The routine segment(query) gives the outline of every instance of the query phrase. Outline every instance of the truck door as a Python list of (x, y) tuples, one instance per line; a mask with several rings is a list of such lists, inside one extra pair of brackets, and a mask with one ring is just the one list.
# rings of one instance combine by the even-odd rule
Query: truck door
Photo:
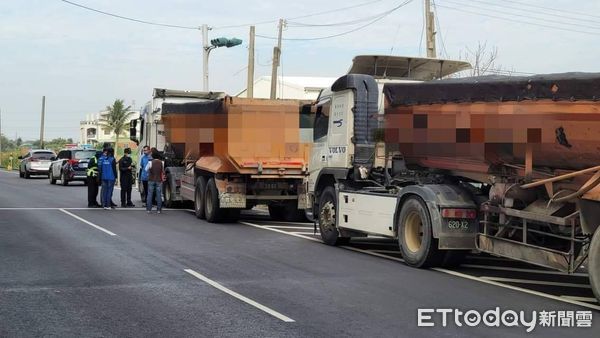
[(352, 165), (352, 157), (354, 150), (350, 141), (353, 136), (353, 115), (352, 111), (353, 105), (353, 90), (347, 90), (345, 91), (337, 92), (333, 95), (331, 103), (331, 115), (329, 119), (329, 128), (327, 140), (327, 166), (335, 168), (350, 168)]
[(321, 169), (327, 166), (328, 138), (329, 118), (331, 106), (331, 101), (330, 97), (324, 97), (317, 104), (317, 110), (315, 115), (315, 119), (313, 133), (313, 144), (311, 150), (311, 154), (309, 166), (309, 191), (313, 191), (317, 179)]

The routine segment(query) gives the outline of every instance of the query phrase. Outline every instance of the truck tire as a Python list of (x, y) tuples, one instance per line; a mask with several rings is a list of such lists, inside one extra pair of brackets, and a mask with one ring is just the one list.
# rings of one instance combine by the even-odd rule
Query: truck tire
[(444, 257), (442, 252), (438, 251), (437, 241), (433, 236), (429, 212), (424, 202), (418, 197), (414, 196), (408, 198), (401, 207), (401, 211), (398, 221), (398, 237), (400, 250), (404, 260), (410, 266), (422, 268), (439, 265)]
[(170, 178), (168, 173), (167, 175), (167, 179), (163, 184), (162, 188), (163, 196), (163, 205), (167, 208), (172, 208), (174, 203), (172, 200), (172, 195), (170, 183)]
[(50, 184), (54, 185), (56, 184), (56, 180), (53, 176), (51, 170), (48, 175)]
[(201, 176), (196, 179), (194, 199), (194, 209), (196, 217), (200, 219), (205, 219), (205, 203), (204, 199), (206, 191), (206, 181), (204, 177)]
[(335, 189), (331, 186), (327, 186), (320, 195), (318, 212), (319, 227), (321, 238), (325, 244), (334, 246), (337, 245), (343, 245), (348, 243), (350, 239), (349, 237), (341, 237), (336, 226), (336, 212), (337, 200), (335, 194)]
[(592, 238), (590, 249), (588, 256), (588, 269), (590, 284), (596, 298), (600, 303), (600, 228), (597, 228)]
[(63, 186), (67, 186), (69, 182), (68, 181), (67, 176), (66, 178), (66, 173), (63, 171), (61, 174), (61, 183)]
[(208, 181), (204, 197), (205, 203), (205, 216), (207, 221), (213, 223), (219, 223), (223, 221), (226, 215), (226, 211), (220, 208), (219, 201), (218, 190), (214, 178), (210, 178)]
[(25, 167), (25, 174), (24, 172), (25, 179), (30, 179), (31, 177), (29, 172)]

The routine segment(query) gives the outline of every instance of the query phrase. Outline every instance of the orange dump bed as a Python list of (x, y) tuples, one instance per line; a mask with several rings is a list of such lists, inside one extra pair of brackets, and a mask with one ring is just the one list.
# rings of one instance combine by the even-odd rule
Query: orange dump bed
[(307, 166), (310, 148), (310, 143), (302, 140), (300, 124), (303, 101), (295, 100), (274, 100), (227, 97), (220, 99), (189, 103), (163, 104), (162, 115), (166, 138), (176, 153), (183, 154), (182, 158), (197, 159), (196, 166), (201, 169), (213, 172), (236, 172), (248, 174), (280, 175), (285, 174), (303, 174)]
[(600, 74), (577, 74), (548, 75), (525, 78), (506, 78), (488, 77), (469, 79), (434, 81), (421, 84), (398, 84), (386, 85), (385, 138), (386, 144), (397, 148), (409, 163), (431, 168), (487, 173), (492, 165), (525, 165), (528, 155), (534, 167), (570, 171), (600, 166)]

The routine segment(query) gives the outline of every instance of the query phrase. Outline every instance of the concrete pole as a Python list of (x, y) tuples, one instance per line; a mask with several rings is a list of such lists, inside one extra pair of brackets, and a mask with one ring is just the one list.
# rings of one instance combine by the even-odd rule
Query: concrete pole
[(436, 47), (435, 34), (434, 19), (434, 15), (431, 9), (431, 0), (425, 0), (425, 9), (426, 31), (426, 41), (427, 57), (432, 58), (436, 58)]
[(45, 112), (45, 96), (43, 96), (42, 99), (42, 103), (41, 120), (40, 139), (40, 149), (44, 149), (44, 132)]
[(250, 26), (249, 41), (249, 56), (248, 65), (247, 88), (247, 93), (246, 97), (253, 98), (253, 85), (254, 81), (255, 49), (255, 26)]
[(274, 47), (273, 58), (272, 70), (271, 83), (271, 88), (270, 99), (276, 99), (277, 77), (277, 73), (278, 67), (280, 63), (281, 48), (282, 36), (282, 32), (284, 24), (284, 20), (280, 18), (279, 22), (278, 37), (278, 42), (276, 47)]
[(203, 91), (207, 92), (209, 89), (209, 67), (208, 63), (209, 61), (210, 45), (208, 39), (208, 31), (209, 29), (207, 24), (203, 24), (201, 27), (202, 32), (203, 52)]

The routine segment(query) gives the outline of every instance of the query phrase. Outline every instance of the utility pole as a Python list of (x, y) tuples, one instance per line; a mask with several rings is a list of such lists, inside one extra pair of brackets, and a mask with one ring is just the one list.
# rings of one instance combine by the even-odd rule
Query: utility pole
[(246, 97), (253, 98), (254, 69), (255, 61), (254, 59), (255, 55), (255, 26), (250, 26), (249, 41), (249, 56), (248, 65), (247, 88), (247, 93)]
[(432, 58), (436, 58), (436, 46), (435, 35), (434, 14), (431, 10), (431, 0), (425, 0), (425, 9), (426, 31), (426, 39), (427, 57)]
[(276, 99), (277, 77), (278, 66), (280, 65), (281, 48), (282, 38), (282, 32), (285, 22), (283, 19), (280, 19), (278, 29), (278, 42), (276, 47), (274, 47), (273, 58), (272, 70), (271, 83), (271, 88), (270, 99)]
[(44, 132), (45, 112), (45, 96), (43, 96), (42, 99), (42, 103), (41, 120), (40, 139), (40, 149), (44, 149)]
[(208, 32), (209, 28), (207, 24), (203, 24), (201, 27), (202, 32), (203, 48), (203, 91), (207, 92), (209, 87), (209, 78), (208, 67), (209, 55), (211, 48), (208, 39)]

